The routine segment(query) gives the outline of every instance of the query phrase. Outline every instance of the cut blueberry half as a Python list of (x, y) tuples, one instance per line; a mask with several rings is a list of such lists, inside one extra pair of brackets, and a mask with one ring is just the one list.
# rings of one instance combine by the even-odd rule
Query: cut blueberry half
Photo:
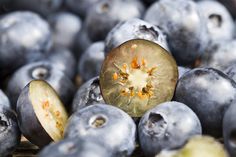
[(22, 134), (31, 142), (36, 145), (40, 147), (44, 146), (52, 141), (56, 141), (60, 140), (63, 136), (64, 132), (64, 128), (68, 118), (66, 111), (61, 101), (53, 88), (49, 84), (44, 81), (38, 80), (34, 80), (29, 83), (23, 90), (20, 95), (17, 104), (17, 111), (19, 124)]
[(172, 99), (178, 77), (178, 71), (176, 63), (172, 56), (164, 49), (159, 45), (149, 41), (140, 39), (134, 39), (136, 40), (131, 40), (112, 50), (107, 56), (103, 64), (100, 75), (100, 81), (101, 91), (105, 101), (107, 104), (111, 104), (118, 107), (122, 109), (133, 117), (141, 117), (146, 111), (163, 102), (168, 101)]

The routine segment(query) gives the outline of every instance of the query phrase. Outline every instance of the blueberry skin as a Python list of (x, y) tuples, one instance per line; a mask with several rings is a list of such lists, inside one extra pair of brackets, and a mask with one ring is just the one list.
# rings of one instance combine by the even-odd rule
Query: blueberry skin
[(176, 60), (179, 65), (189, 65), (193, 63), (199, 56), (203, 54), (208, 45), (209, 40), (209, 36), (207, 31), (206, 22), (198, 9), (198, 7), (194, 1), (188, 0), (161, 0), (152, 4), (146, 12), (145, 17), (144, 15), (144, 20), (153, 24), (160, 27), (167, 35), (168, 44), (172, 53)]
[(45, 61), (46, 62), (42, 61), (41, 62), (37, 62), (29, 64), (26, 65), (17, 70), (10, 79), (8, 83), (7, 90), (7, 94), (9, 95), (12, 107), (14, 110), (16, 107), (16, 103), (22, 89), (31, 81), (36, 79), (40, 79), (44, 80), (50, 84), (55, 90), (61, 99), (63, 103), (64, 103), (67, 110), (70, 110), (70, 103), (74, 94), (75, 90), (75, 88), (71, 80), (61, 71), (50, 63)]
[(203, 67), (209, 67), (214, 68), (219, 70), (223, 70), (230, 65), (235, 62), (236, 62), (236, 40), (231, 40), (233, 41), (224, 41), (217, 46), (201, 57), (201, 62), (200, 66)]
[(69, 120), (67, 126), (65, 130), (65, 138), (76, 138), (80, 141), (81, 140), (86, 140), (86, 141), (98, 143), (111, 152), (115, 156), (119, 157), (120, 156), (129, 156), (134, 151), (135, 147), (136, 130), (136, 126), (134, 122), (130, 116), (123, 111), (115, 107), (109, 105), (101, 104), (95, 104), (82, 109), (72, 115)]
[(191, 70), (191, 69), (186, 67), (180, 66), (178, 66), (178, 68), (179, 78), (180, 78), (187, 72)]
[(159, 105), (145, 113), (145, 114), (141, 119), (138, 128), (140, 145), (145, 155), (149, 157), (154, 156), (164, 149), (171, 149), (176, 148), (181, 146), (191, 137), (202, 133), (201, 123), (195, 113), (188, 107), (184, 104), (177, 102), (166, 102)]
[(52, 143), (39, 152), (38, 156), (41, 157), (84, 157), (112, 157), (110, 153), (102, 146), (95, 143), (89, 142), (88, 142), (85, 140), (80, 140), (73, 138), (68, 138), (56, 143)]
[(77, 16), (69, 12), (65, 12), (61, 11), (51, 15), (48, 17), (48, 21), (51, 27), (52, 35), (54, 43), (54, 45), (61, 46), (65, 47), (72, 50), (74, 49), (76, 36), (77, 36), (82, 26), (82, 22), (80, 18)]
[(8, 98), (2, 90), (0, 88), (0, 109), (6, 109), (10, 110), (11, 109), (11, 105), (9, 99)]
[(224, 40), (229, 40), (233, 39), (234, 35), (234, 30), (235, 32), (234, 26), (234, 22), (230, 14), (226, 8), (220, 3), (216, 1), (210, 0), (206, 0), (204, 1), (200, 1), (197, 3), (200, 10), (207, 22), (207, 26), (210, 38), (210, 44), (214, 45), (219, 43), (223, 41)]
[(21, 10), (28, 10), (39, 13), (40, 14), (44, 16), (49, 15), (49, 14), (54, 12), (60, 8), (63, 2), (63, 0), (30, 0), (32, 1), (24, 0), (14, 0), (14, 2), (13, 4), (16, 9)]
[(36, 14), (31, 12), (26, 11), (22, 12), (14, 12), (7, 14), (0, 19), (0, 31), (1, 29), (0, 36), (0, 71), (4, 70), (11, 71), (28, 62), (36, 60), (42, 56), (42, 54), (48, 51), (51, 45), (51, 36), (49, 27), (46, 21), (45, 21)]
[(220, 71), (215, 69), (209, 68), (196, 68), (184, 74), (178, 81), (175, 93), (175, 100), (183, 103), (187, 105), (196, 113), (200, 120), (203, 128), (203, 133), (216, 137), (222, 137), (222, 127), (223, 117), (226, 110), (232, 103), (236, 98), (236, 83), (226, 75)]
[(20, 130), (17, 123), (17, 119), (15, 114), (13, 111), (1, 108), (0, 109), (0, 146), (1, 144), (0, 151), (0, 156), (3, 157), (7, 156), (13, 153), (13, 152), (16, 148), (20, 142), (21, 136)]
[(65, 3), (68, 8), (72, 11), (76, 13), (82, 17), (84, 18), (89, 10), (90, 10), (91, 7), (98, 2), (103, 1), (101, 0), (66, 0)]
[(169, 50), (166, 39), (166, 37), (160, 29), (154, 25), (151, 24), (140, 19), (134, 18), (135, 19), (126, 20), (128, 21), (118, 23), (108, 34), (105, 40), (105, 52), (108, 53), (114, 48), (118, 47), (120, 45), (125, 42), (129, 40), (136, 39), (145, 39), (154, 42), (158, 44), (167, 50)]
[(89, 46), (85, 52), (82, 55), (79, 60), (78, 65), (78, 72), (80, 76), (81, 76), (84, 81), (86, 81), (98, 75), (99, 75), (101, 68), (103, 62), (105, 58), (104, 47), (104, 42), (100, 41), (102, 42), (96, 42)]
[(121, 21), (125, 21), (132, 18), (140, 18), (142, 15), (144, 11), (144, 5), (140, 2), (142, 1), (134, 0), (104, 0), (102, 1), (97, 3), (92, 7), (90, 12), (88, 12), (88, 13), (85, 20), (85, 24), (88, 31), (89, 38), (93, 41), (97, 41), (104, 40), (109, 31), (118, 23)]
[(229, 11), (234, 18), (236, 18), (236, 1), (234, 0), (218, 0), (219, 2), (226, 6)]
[(103, 98), (100, 89), (99, 78), (98, 76), (89, 80), (82, 85), (77, 91), (74, 97), (72, 105), (72, 113), (73, 113), (81, 109), (90, 105), (92, 105), (100, 103), (104, 103), (104, 99)]
[(236, 62), (235, 62), (231, 64), (225, 69), (223, 71), (227, 76), (236, 82)]
[(76, 72), (76, 60), (72, 52), (69, 50), (63, 47), (54, 47), (51, 51), (46, 57), (46, 61), (47, 60), (52, 64), (58, 69), (60, 70), (68, 76), (72, 81), (75, 76)]
[(233, 157), (236, 156), (235, 140), (236, 132), (236, 127), (235, 123), (236, 117), (236, 106), (235, 101), (227, 110), (224, 116), (223, 123), (223, 130), (224, 144), (230, 155), (231, 156)]

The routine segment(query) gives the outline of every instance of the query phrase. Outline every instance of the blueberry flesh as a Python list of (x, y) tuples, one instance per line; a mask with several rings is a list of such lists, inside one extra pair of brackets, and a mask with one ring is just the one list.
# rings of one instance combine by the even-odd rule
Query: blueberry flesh
[(227, 110), (224, 116), (223, 123), (223, 130), (224, 144), (230, 155), (231, 156), (233, 157), (236, 156), (236, 127), (235, 123), (236, 117), (236, 105), (234, 102)]
[(178, 66), (179, 78), (183, 76), (186, 72), (190, 71), (192, 69), (186, 68), (188, 67)]
[(105, 0), (95, 4), (88, 13), (85, 20), (85, 24), (88, 31), (88, 34), (91, 40), (94, 41), (104, 40), (109, 31), (118, 23), (121, 21), (124, 21), (133, 18), (140, 18), (142, 15), (144, 11), (144, 6), (140, 1), (136, 0)]
[(101, 0), (66, 0), (65, 2), (67, 7), (72, 11), (76, 13), (82, 17), (84, 18), (86, 15), (88, 10), (89, 11), (91, 7), (92, 6), (98, 2), (103, 1)]
[(104, 101), (100, 90), (99, 77), (95, 77), (86, 82), (79, 88), (74, 97), (73, 103), (72, 106), (72, 112), (75, 112), (81, 109), (90, 105), (92, 105), (100, 103), (104, 103)]
[(234, 35), (234, 22), (230, 14), (226, 8), (220, 3), (216, 1), (208, 0), (204, 0), (206, 1), (202, 1), (198, 2), (198, 6), (200, 9), (200, 10), (207, 22), (207, 26), (210, 38), (210, 43), (213, 45), (223, 41), (224, 40), (229, 40), (233, 39)]
[(82, 55), (79, 60), (78, 69), (79, 75), (81, 76), (84, 81), (86, 81), (98, 75), (99, 75), (101, 68), (103, 62), (105, 58), (104, 47), (104, 42), (95, 42), (87, 48), (87, 49)]
[(220, 44), (214, 49), (210, 51), (206, 55), (202, 56), (201, 61), (200, 67), (211, 67), (219, 70), (223, 70), (233, 63), (234, 62), (236, 62), (236, 40), (232, 40), (227, 42), (228, 41), (223, 42)]
[(171, 52), (179, 65), (188, 65), (193, 63), (205, 50), (208, 45), (209, 40), (209, 36), (207, 31), (206, 22), (198, 9), (198, 7), (195, 2), (188, 0), (161, 0), (152, 4), (144, 16), (144, 20), (149, 22), (160, 27), (167, 35), (168, 43)]
[(176, 148), (181, 146), (191, 137), (202, 133), (201, 125), (199, 120), (195, 113), (188, 107), (184, 104), (177, 102), (165, 102), (152, 109), (145, 113), (145, 115), (141, 118), (138, 129), (139, 129), (139, 139), (141, 148), (144, 152), (145, 156), (149, 157), (154, 156), (164, 149), (171, 149)]
[(74, 76), (75, 78), (76, 70), (76, 61), (74, 56), (71, 51), (65, 48), (61, 47), (54, 47), (51, 51), (46, 57), (47, 60), (51, 63), (58, 69), (60, 70), (68, 76), (68, 78), (69, 78), (73, 80)]
[(232, 103), (236, 97), (236, 83), (232, 80), (226, 75), (220, 71), (210, 68), (196, 68), (184, 74), (178, 81), (175, 93), (175, 100), (183, 103), (187, 105), (196, 113), (200, 120), (202, 125), (203, 133), (211, 135), (215, 137), (222, 137), (222, 127), (223, 117), (226, 110)]
[(30, 12), (25, 11), (23, 12), (14, 12), (7, 14), (0, 19), (0, 27), (1, 31), (0, 36), (0, 71), (3, 71), (7, 69), (8, 72), (11, 71), (28, 62), (36, 60), (42, 56), (42, 54), (49, 50), (51, 43), (51, 36), (48, 24), (41, 18), (37, 14)]
[(48, 21), (51, 27), (52, 35), (54, 43), (54, 45), (61, 46), (68, 48), (72, 50), (74, 49), (75, 43), (75, 39), (79, 32), (81, 28), (82, 23), (81, 19), (77, 16), (69, 12), (60, 12), (53, 14), (48, 17)]
[(144, 39), (149, 40), (158, 44), (167, 50), (169, 50), (166, 39), (166, 37), (160, 29), (154, 25), (151, 24), (142, 20), (135, 18), (137, 19), (131, 19), (124, 22), (121, 22), (116, 25), (108, 34), (105, 40), (105, 51), (106, 53), (110, 52), (113, 48), (117, 47), (123, 43), (129, 40), (134, 39)]
[(21, 135), (20, 130), (17, 123), (17, 119), (15, 113), (10, 110), (0, 108), (0, 147), (0, 156), (3, 157), (4, 157), (11, 154), (16, 148), (20, 142)]
[(32, 80), (39, 79), (45, 80), (47, 82), (55, 89), (57, 93), (60, 97), (68, 110), (70, 110), (70, 103), (72, 99), (75, 89), (73, 88), (75, 88), (71, 80), (61, 71), (50, 63), (45, 61), (46, 62), (42, 61), (41, 62), (37, 62), (29, 64), (26, 65), (17, 70), (10, 79), (8, 83), (7, 92), (10, 98), (11, 104), (13, 109), (17, 108), (16, 107), (16, 103), (17, 99), (20, 94), (21, 90)]
[(43, 149), (38, 155), (40, 157), (83, 157), (112, 157), (108, 151), (102, 146), (95, 143), (89, 142), (88, 142), (85, 140), (79, 140), (75, 138), (68, 138), (56, 143), (52, 143)]
[(54, 12), (60, 8), (63, 2), (63, 0), (30, 0), (32, 1), (24, 0), (15, 0), (13, 4), (16, 9), (21, 10), (30, 10), (34, 12), (36, 12), (40, 14), (45, 16), (49, 14)]
[(8, 98), (2, 90), (0, 88), (0, 109), (11, 109), (11, 107), (10, 102)]
[(72, 115), (68, 122), (67, 127), (65, 131), (65, 138), (77, 138), (80, 142), (80, 140), (84, 140), (97, 143), (105, 148), (114, 155), (118, 157), (119, 156), (129, 156), (134, 151), (135, 147), (136, 127), (134, 122), (130, 116), (123, 111), (115, 107), (103, 104), (95, 104), (82, 109)]

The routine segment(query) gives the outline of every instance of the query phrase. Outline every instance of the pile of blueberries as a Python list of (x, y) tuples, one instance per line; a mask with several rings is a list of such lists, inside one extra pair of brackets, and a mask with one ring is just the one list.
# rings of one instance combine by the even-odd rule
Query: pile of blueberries
[[(23, 135), (31, 142), (39, 147), (38, 157), (155, 157), (236, 157), (236, 4), (236, 0), (66, 0), (0, 0), (0, 150), (0, 157), (6, 157), (12, 155), (19, 145)], [(43, 103), (43, 109), (48, 108), (51, 102), (53, 111), (49, 110), (52, 122), (44, 123), (39, 101), (45, 97), (49, 100)], [(56, 116), (69, 117), (65, 125)], [(48, 86), (41, 83), (37, 85), (33, 80), (43, 80)], [(58, 97), (50, 96), (53, 90)], [(63, 137), (56, 136), (59, 130)], [(52, 125), (55, 119), (56, 127)]]

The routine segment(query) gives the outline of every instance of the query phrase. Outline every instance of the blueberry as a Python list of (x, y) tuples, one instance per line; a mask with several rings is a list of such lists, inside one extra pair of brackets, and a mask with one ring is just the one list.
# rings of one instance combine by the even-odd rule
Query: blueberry
[(39, 156), (40, 157), (83, 157), (113, 157), (110, 152), (105, 149), (102, 145), (99, 145), (93, 142), (91, 142), (84, 140), (80, 140), (73, 138), (68, 138), (56, 143), (52, 143), (46, 147), (38, 154)]
[(75, 40), (81, 28), (82, 23), (81, 19), (77, 16), (71, 13), (67, 12), (59, 12), (54, 14), (53, 14), (48, 17), (48, 21), (51, 27), (54, 44), (55, 45), (63, 46), (72, 50), (75, 46)]
[(108, 33), (115, 25), (121, 21), (124, 21), (133, 18), (137, 18), (141, 17), (144, 11), (144, 7), (142, 3), (140, 1), (136, 0), (103, 0), (103, 1), (96, 3), (88, 14), (87, 14), (85, 22), (89, 37), (94, 41), (97, 41), (105, 39), (105, 38)]
[(205, 136), (194, 136), (189, 140), (184, 147), (178, 150), (172, 151), (165, 150), (163, 151), (155, 157), (228, 157), (228, 153), (225, 151), (223, 146), (215, 139), (211, 137)]
[(203, 130), (202, 132), (213, 136), (218, 137), (222, 136), (222, 123), (224, 114), (226, 110), (232, 103), (236, 97), (236, 83), (232, 80), (226, 75), (220, 71), (210, 68), (196, 68), (184, 74), (178, 81), (175, 93), (175, 100), (183, 103), (189, 106), (198, 116), (201, 122)]
[(68, 116), (64, 107), (56, 92), (49, 84), (44, 81), (40, 80), (33, 80), (25, 86), (21, 92), (17, 102), (17, 109), (16, 107), (18, 122), (19, 126), (22, 133), (30, 142), (40, 147), (44, 147), (52, 141), (58, 141), (63, 138), (64, 130), (65, 126), (67, 122)]
[(224, 144), (227, 149), (229, 153), (232, 157), (236, 155), (236, 146), (235, 148), (236, 142), (236, 127), (235, 123), (236, 117), (236, 106), (235, 101), (227, 110), (224, 117), (223, 122), (223, 130)]
[[(1, 157), (5, 157), (12, 154), (20, 142), (21, 134), (17, 123), (17, 119), (15, 113), (10, 110), (4, 109), (5, 108), (0, 108), (0, 155)], [(2, 97), (0, 97), (0, 101), (2, 101)]]
[(77, 138), (77, 140), (84, 140), (95, 143), (99, 143), (101, 145), (110, 152), (118, 157), (121, 156), (128, 156), (132, 153), (135, 148), (136, 127), (131, 117), (130, 117), (123, 111), (115, 107), (109, 105), (101, 104), (95, 104), (82, 109), (77, 112), (73, 114), (69, 120), (67, 127), (65, 131), (65, 138)]
[(202, 130), (200, 122), (196, 115), (190, 108), (183, 104), (178, 102), (165, 102), (150, 110), (144, 114), (140, 121), (139, 126), (139, 139), (141, 147), (147, 157), (155, 156), (157, 154), (162, 150), (167, 149), (171, 149), (179, 147), (183, 145), (188, 139), (194, 135), (202, 134)]
[(188, 67), (178, 66), (179, 78), (185, 74), (187, 72), (191, 70), (192, 69), (186, 68)]
[(210, 0), (204, 0), (206, 1), (202, 1), (198, 2), (198, 6), (203, 14), (203, 15), (207, 22), (207, 26), (210, 38), (210, 44), (214, 45), (219, 43), (223, 41), (224, 40), (229, 40), (233, 39), (234, 35), (234, 22), (230, 14), (226, 8), (220, 3), (216, 1)]
[(42, 53), (46, 52), (50, 48), (51, 42), (50, 37), (50, 32), (48, 24), (44, 20), (34, 13), (30, 12), (14, 12), (7, 14), (0, 19), (0, 27), (1, 31), (0, 36), (0, 71), (11, 71), (26, 63), (27, 61), (31, 60), (35, 60), (40, 57), (41, 57)]
[(83, 108), (89, 106), (87, 105), (91, 105), (99, 103), (104, 103), (103, 97), (102, 97), (100, 89), (99, 78), (97, 77), (95, 77), (89, 80), (80, 87), (76, 93), (74, 97), (73, 103), (72, 106), (72, 112), (75, 112)]
[(104, 48), (104, 42), (96, 42), (92, 44), (91, 44), (82, 55), (79, 60), (78, 66), (78, 70), (79, 74), (83, 79), (85, 81), (86, 81), (98, 75), (99, 75), (101, 68), (103, 62), (105, 57)]
[(150, 7), (147, 11), (145, 15), (144, 20), (145, 20), (160, 27), (167, 35), (168, 42), (170, 50), (177, 61), (178, 65), (188, 65), (193, 63), (205, 50), (208, 45), (209, 40), (209, 36), (207, 31), (206, 22), (198, 9), (197, 5), (193, 1), (189, 0), (161, 0), (154, 3)]
[(207, 53), (201, 57), (201, 61), (200, 66), (203, 67), (211, 67), (219, 70), (223, 70), (234, 62), (236, 62), (236, 40), (231, 40), (233, 41), (223, 41), (216, 47), (211, 50)]
[(92, 6), (98, 2), (103, 1), (101, 0), (66, 0), (65, 3), (68, 8), (74, 12), (78, 14), (82, 17), (84, 18), (86, 15), (88, 11), (90, 11)]
[(32, 1), (24, 0), (14, 0), (14, 2), (13, 4), (16, 9), (21, 10), (30, 10), (34, 12), (36, 12), (40, 14), (45, 16), (53, 12), (54, 12), (60, 8), (63, 2), (63, 0), (30, 0)]
[(46, 59), (58, 69), (65, 73), (69, 78), (73, 80), (74, 77), (76, 72), (76, 61), (74, 56), (71, 51), (65, 48), (61, 47), (55, 47), (50, 51), (52, 52), (47, 54)]
[(7, 109), (11, 109), (11, 107), (10, 102), (8, 98), (2, 90), (0, 88), (0, 109), (4, 109), (2, 108)]
[(125, 42), (132, 39), (144, 39), (149, 40), (158, 44), (164, 48), (168, 50), (169, 50), (168, 47), (166, 39), (166, 37), (160, 29), (154, 25), (139, 19), (129, 19), (131, 20), (126, 20), (128, 21), (118, 23), (108, 34), (105, 40), (105, 51), (106, 53), (110, 52), (113, 48), (115, 48)]
[(72, 99), (74, 92), (74, 86), (71, 80), (62, 72), (52, 64), (51, 63), (42, 61), (43, 62), (37, 62), (29, 64), (26, 65), (17, 70), (10, 79), (8, 83), (7, 92), (10, 98), (11, 104), (12, 102), (12, 107), (15, 108), (16, 102), (19, 95), (21, 91), (31, 80), (40, 79), (47, 81), (56, 91), (62, 100), (67, 106), (66, 106), (69, 111), (70, 107), (70, 102)]

